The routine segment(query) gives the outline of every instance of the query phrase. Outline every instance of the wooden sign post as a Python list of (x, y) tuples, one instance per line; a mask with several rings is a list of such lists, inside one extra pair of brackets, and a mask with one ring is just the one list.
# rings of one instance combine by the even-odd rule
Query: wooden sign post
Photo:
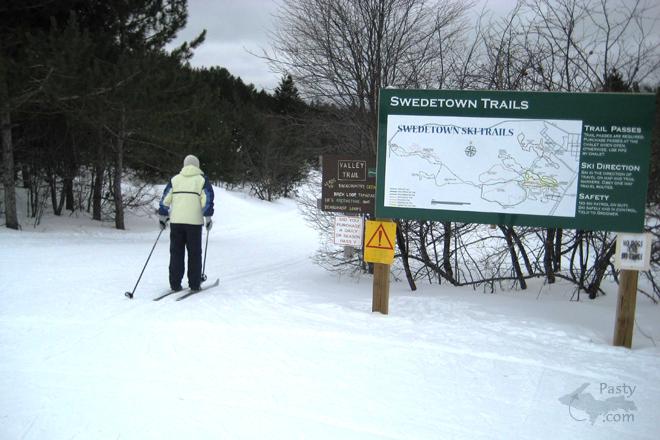
[(635, 318), (636, 301), (638, 280), (638, 271), (634, 270), (621, 270), (619, 278), (618, 299), (617, 303), (615, 327), (613, 341), (613, 346), (623, 346), (628, 348), (632, 348), (632, 341)]
[(650, 234), (618, 233), (617, 238), (615, 260), (615, 266), (620, 269), (618, 295), (613, 345), (631, 348), (635, 321), (635, 313), (639, 270), (649, 270), (652, 238)]
[(389, 221), (367, 221), (365, 225), (364, 256), (364, 261), (374, 263), (373, 289), (372, 312), (379, 312), (383, 314), (388, 314), (389, 306), (389, 295), (390, 267), (394, 258), (394, 245), (396, 234), (396, 223)]
[(390, 273), (390, 264), (374, 263), (373, 286), (372, 308), (372, 312), (378, 312), (387, 315), (389, 311), (389, 295)]

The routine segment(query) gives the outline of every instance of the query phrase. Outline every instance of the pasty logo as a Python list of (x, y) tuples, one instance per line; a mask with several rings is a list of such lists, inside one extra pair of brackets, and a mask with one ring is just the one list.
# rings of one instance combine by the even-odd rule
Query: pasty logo
[(602, 381), (599, 385), (600, 394), (601, 398), (596, 398), (592, 393), (584, 391), (590, 386), (590, 383), (585, 383), (574, 391), (558, 399), (562, 404), (568, 407), (569, 416), (574, 420), (578, 422), (589, 420), (592, 425), (600, 418), (603, 423), (627, 423), (634, 422), (635, 416), (631, 411), (638, 411), (634, 401), (628, 400), (635, 392), (637, 387), (632, 385), (624, 384), (611, 385)]

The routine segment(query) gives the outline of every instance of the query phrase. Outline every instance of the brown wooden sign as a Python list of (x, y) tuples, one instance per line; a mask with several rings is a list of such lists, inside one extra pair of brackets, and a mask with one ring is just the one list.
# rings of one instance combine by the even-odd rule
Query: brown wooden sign
[(325, 211), (338, 212), (348, 214), (373, 214), (375, 203), (375, 170), (376, 164), (375, 159), (361, 158), (337, 155), (323, 155), (322, 160), (322, 198), (321, 209)]

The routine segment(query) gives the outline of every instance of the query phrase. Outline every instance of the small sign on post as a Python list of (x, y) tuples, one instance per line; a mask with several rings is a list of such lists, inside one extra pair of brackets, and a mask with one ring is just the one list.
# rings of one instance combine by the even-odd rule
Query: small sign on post
[(375, 190), (375, 167), (375, 158), (345, 156), (341, 155), (323, 155), (322, 160), (322, 189), (321, 210), (328, 212), (336, 212), (346, 214), (373, 214), (374, 210)]
[(618, 295), (613, 345), (631, 348), (634, 328), (638, 277), (638, 271), (649, 270), (652, 238), (651, 234), (619, 233), (617, 237), (615, 261), (615, 267), (620, 269)]
[(650, 269), (650, 264), (652, 237), (651, 233), (618, 233), (617, 238), (615, 260), (615, 268), (623, 270), (646, 271)]
[(360, 216), (336, 216), (334, 219), (334, 244), (341, 246), (349, 246), (355, 248), (360, 248), (362, 245), (363, 218)]

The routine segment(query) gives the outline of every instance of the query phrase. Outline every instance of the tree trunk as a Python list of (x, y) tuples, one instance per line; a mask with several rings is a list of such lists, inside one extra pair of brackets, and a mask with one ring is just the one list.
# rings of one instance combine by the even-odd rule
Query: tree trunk
[(32, 218), (37, 218), (39, 214), (39, 208), (41, 203), (40, 196), (41, 196), (40, 191), (41, 179), (38, 175), (34, 173), (30, 173), (30, 185), (29, 189), (30, 199), (30, 209)]
[[(17, 230), (20, 228), (18, 221), (16, 201), (15, 182), (14, 178), (15, 174), (12, 137), (11, 118), (8, 100), (8, 91), (4, 67), (4, 64), (0, 64), (0, 129), (2, 133), (2, 155), (4, 167), (3, 172), (4, 199), (5, 211), (6, 227)], [(4, 63), (1, 58), (0, 63)]]
[(553, 266), (554, 264), (554, 273), (559, 272), (561, 269), (562, 247), (562, 243), (563, 229), (559, 228), (556, 231), (555, 241), (554, 246), (555, 246), (554, 257)]
[(452, 266), (450, 256), (451, 258), (451, 241), (453, 233), (451, 222), (443, 222), (444, 233), (443, 244), (443, 267), (445, 271), (451, 282), (455, 284)]
[(92, 193), (92, 218), (98, 221), (102, 221), (102, 203), (104, 183), (104, 178), (107, 167), (103, 144), (100, 141), (97, 146), (97, 156), (94, 165), (94, 177)]
[(25, 189), (30, 189), (31, 187), (31, 181), (32, 175), (29, 166), (25, 164), (23, 164), (21, 168), (21, 176), (24, 190)]
[(434, 240), (432, 232), (433, 228), (433, 224), (430, 222), (428, 228), (424, 228), (425, 222), (420, 220), (419, 225), (419, 249), (422, 262), (436, 274), (437, 274), (439, 283), (441, 283), (443, 277), (455, 286), (457, 284), (452, 275), (445, 272), (444, 267), (440, 267), (440, 263), (438, 259), (437, 252), (435, 252), (435, 243), (434, 246), (434, 260), (431, 261), (427, 251), (426, 237), (427, 231), (431, 237), (432, 243)]
[(56, 175), (52, 172), (48, 171), (49, 178), (48, 180), (50, 191), (51, 199), (51, 203), (54, 215), (59, 216), (61, 213), (61, 208), (58, 202), (57, 193), (57, 179)]
[(594, 275), (586, 290), (590, 299), (594, 299), (598, 296), (598, 292), (602, 281), (616, 249), (615, 240), (613, 240), (608, 246), (605, 251), (596, 261), (594, 265)]
[(555, 246), (554, 248), (555, 229), (549, 227), (546, 232), (546, 237), (544, 245), (544, 267), (548, 283), (551, 284), (555, 283), (556, 279), (555, 278), (554, 266), (553, 262), (555, 261), (554, 252)]
[(525, 290), (527, 287), (518, 259), (514, 244), (512, 228), (506, 226), (500, 225), (499, 228), (503, 233), (505, 237), (508, 247), (510, 254), (513, 267), (517, 278), (520, 284), (521, 289)]
[(586, 252), (587, 254), (585, 259), (585, 248), (584, 250), (585, 237), (588, 233), (580, 230), (578, 236), (579, 240), (578, 244), (579, 258), (579, 288), (577, 292), (577, 300), (580, 301), (580, 289), (585, 289), (585, 281), (587, 268), (586, 261), (588, 261), (588, 255), (589, 247), (587, 246)]
[(115, 225), (116, 229), (125, 229), (124, 216), (124, 211), (122, 189), (123, 159), (123, 148), (124, 140), (120, 136), (117, 140), (116, 162), (113, 177), (113, 187), (115, 211)]
[(398, 246), (399, 247), (404, 268), (409, 285), (412, 291), (416, 291), (416, 285), (410, 269), (409, 260), (408, 247), (406, 241), (405, 236), (402, 229), (400, 221), (396, 221), (397, 225), (396, 233)]
[(512, 227), (508, 228), (512, 238), (519, 249), (528, 273), (530, 276), (534, 273), (532, 265), (527, 253), (519, 236)]
[(116, 163), (113, 178), (113, 194), (115, 209), (115, 225), (116, 229), (125, 230), (123, 195), (122, 192), (122, 182), (124, 155), (124, 149), (126, 137), (126, 111), (123, 107), (121, 114), (121, 118), (118, 136), (116, 140)]
[(93, 185), (92, 206), (92, 217), (94, 220), (101, 221), (102, 219), (101, 215), (102, 201), (103, 182), (105, 170), (104, 166), (97, 164), (95, 167), (95, 177)]
[(63, 181), (63, 197), (65, 201), (65, 208), (69, 211), (74, 212), (74, 200), (73, 183), (73, 179), (69, 177), (65, 177)]
[[(65, 200), (65, 188), (63, 184), (58, 204), (57, 203), (56, 215), (61, 215)], [(53, 190), (55, 195), (54, 196), (55, 199), (57, 199), (56, 192), (57, 191)], [(55, 178), (54, 181), (56, 181)]]

